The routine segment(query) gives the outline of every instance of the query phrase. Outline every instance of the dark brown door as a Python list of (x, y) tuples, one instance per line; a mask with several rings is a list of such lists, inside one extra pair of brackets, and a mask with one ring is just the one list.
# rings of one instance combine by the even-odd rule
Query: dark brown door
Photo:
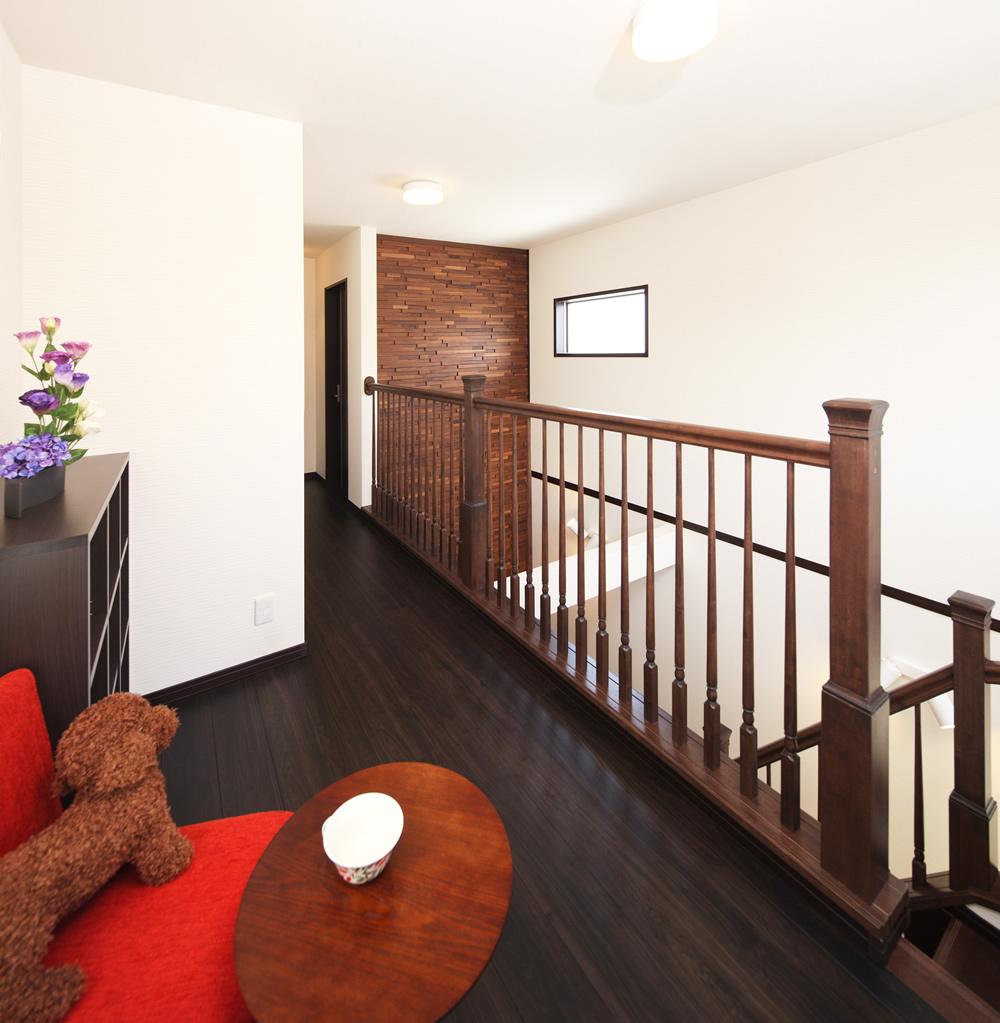
[(347, 375), (347, 284), (346, 280), (325, 289), (325, 318), (326, 476), (327, 484), (346, 496), (348, 487), (348, 464), (347, 401), (346, 385)]

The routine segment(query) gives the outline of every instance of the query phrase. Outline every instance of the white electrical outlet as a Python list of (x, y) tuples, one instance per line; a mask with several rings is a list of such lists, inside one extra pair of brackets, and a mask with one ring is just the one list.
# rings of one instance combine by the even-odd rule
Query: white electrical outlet
[(254, 602), (254, 611), (253, 618), (255, 627), (273, 622), (274, 618), (274, 599), (273, 594), (266, 594), (255, 597)]

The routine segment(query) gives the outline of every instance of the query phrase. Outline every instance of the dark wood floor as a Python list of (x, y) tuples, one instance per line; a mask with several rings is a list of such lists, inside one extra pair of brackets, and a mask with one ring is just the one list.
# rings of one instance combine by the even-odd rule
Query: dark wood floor
[(742, 838), (662, 768), (623, 740), (614, 729), (526, 657), (450, 590), (353, 509), (329, 497), (320, 481), (306, 483), (306, 659), (179, 703), (182, 725), (164, 763), (173, 810), (181, 823), (272, 808), (295, 808), (330, 781), (374, 763), (406, 759), (433, 761), (467, 775), (491, 797), (508, 829), (516, 869), (510, 913), (494, 959), (449, 1020), (710, 1020), (938, 1021), (939, 1017), (896, 979), (867, 958), (863, 943), (824, 906)]

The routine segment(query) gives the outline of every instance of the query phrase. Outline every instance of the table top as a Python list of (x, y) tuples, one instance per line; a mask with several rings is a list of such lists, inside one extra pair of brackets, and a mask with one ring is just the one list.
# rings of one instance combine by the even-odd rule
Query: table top
[[(471, 987), (492, 955), (508, 910), (513, 865), (505, 829), (493, 805), (475, 785), (454, 772), (426, 763), (389, 763), (360, 771), (331, 785), (307, 802), (278, 832), (251, 875), (240, 907), (235, 936), (236, 971), (241, 992), (257, 1022), (330, 1019), (398, 1022), (436, 1020), (450, 1010)], [(364, 886), (351, 886), (342, 881), (322, 849), (321, 824), (344, 801), (367, 790), (387, 793), (399, 802), (405, 815), (402, 836), (382, 876)]]

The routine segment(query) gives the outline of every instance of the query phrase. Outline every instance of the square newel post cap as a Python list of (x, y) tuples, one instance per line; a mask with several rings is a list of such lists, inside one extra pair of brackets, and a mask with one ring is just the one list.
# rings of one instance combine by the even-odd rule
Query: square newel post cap
[(371, 376), (367, 376), (364, 380), (364, 393), (370, 397), (374, 392), (375, 382), (376, 384), (375, 378)]
[(827, 415), (830, 435), (876, 438), (881, 435), (883, 419), (888, 407), (888, 402), (881, 400), (857, 399), (844, 398), (830, 400), (824, 403), (823, 407)]
[(964, 591), (957, 591), (948, 598), (953, 621), (981, 628), (988, 628), (995, 602), (988, 598), (968, 593)]
[(482, 374), (462, 375), (462, 377), (465, 393), (483, 391), (486, 381), (486, 376)]

